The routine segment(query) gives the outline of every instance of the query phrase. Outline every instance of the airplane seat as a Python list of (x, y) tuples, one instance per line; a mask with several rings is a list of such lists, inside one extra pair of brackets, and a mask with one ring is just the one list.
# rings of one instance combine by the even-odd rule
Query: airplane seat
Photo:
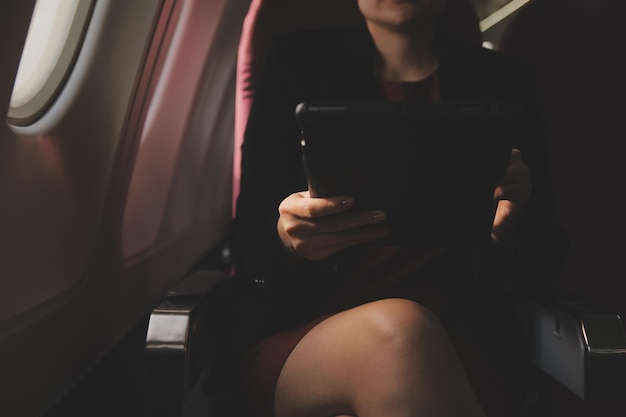
[[(310, 28), (357, 26), (361, 24), (363, 20), (356, 1), (316, 0), (251, 0), (242, 28), (238, 50), (237, 60), (235, 95), (235, 124), (234, 131), (232, 208), (233, 216), (239, 191), (241, 149), (248, 117), (254, 94), (257, 78), (263, 65), (272, 42), (277, 35), (289, 31)], [(482, 35), (480, 30), (478, 15), (469, 0), (448, 0), (438, 29), (448, 37), (478, 46), (482, 45)], [(204, 389), (210, 396), (214, 389), (214, 384), (221, 383), (209, 375), (206, 380)], [(212, 296), (220, 297), (215, 291)], [(219, 314), (214, 313), (216, 321)]]
[[(332, 0), (252, 0), (243, 25), (238, 52), (238, 57), (236, 81), (233, 180), (233, 216), (239, 189), (241, 148), (251, 104), (253, 99), (256, 80), (273, 38), (286, 31), (306, 28), (357, 25), (363, 21), (355, 1), (339, 2)], [(478, 16), (470, 0), (448, 0), (438, 29), (447, 36), (478, 46), (482, 45), (482, 37)], [(334, 10), (329, 14), (327, 10)]]
[[(331, 0), (296, 1), (292, 0), (252, 0), (243, 25), (238, 52), (235, 107), (235, 123), (233, 177), (233, 214), (239, 187), (240, 151), (251, 103), (253, 99), (256, 78), (273, 38), (282, 32), (300, 28), (325, 26), (356, 25), (362, 21), (355, 2), (338, 2)], [(540, 368), (547, 361), (559, 362), (560, 371), (575, 379), (576, 384), (560, 378), (558, 387), (575, 396), (598, 397), (598, 382), (613, 380), (609, 370), (616, 362), (605, 363), (607, 358), (584, 356), (594, 350), (600, 351), (606, 347), (603, 331), (583, 335), (583, 326), (599, 325), (606, 328), (622, 322), (615, 315), (599, 316), (592, 312), (573, 312), (588, 305), (585, 301), (566, 299), (559, 306), (530, 304), (521, 306), (521, 313), (526, 323), (531, 338), (538, 341), (553, 338), (559, 342), (555, 346), (540, 344), (537, 350), (537, 361)], [(471, 3), (467, 0), (449, 0), (439, 29), (448, 35), (479, 46), (482, 42), (482, 35), (479, 28), (479, 20)], [(571, 315), (575, 315), (575, 321), (567, 321)], [(619, 345), (619, 339), (609, 341)], [(324, 13), (328, 9), (332, 9), (334, 13)]]
[[(622, 0), (534, 0), (524, 6), (508, 26), (502, 37), (500, 50), (524, 60), (536, 81), (538, 98), (545, 120), (552, 163), (557, 213), (569, 235), (570, 251), (565, 265), (555, 282), (562, 303), (569, 305), (560, 316), (550, 309), (543, 310), (544, 318), (543, 344), (536, 346), (538, 366), (547, 374), (553, 397), (554, 415), (585, 416), (609, 416), (626, 415), (624, 396), (626, 392), (626, 340), (621, 317), (626, 311), (626, 269), (623, 259), (626, 248), (626, 196), (620, 191), (626, 172), (622, 159), (626, 148), (622, 119), (626, 111), (624, 100), (626, 92), (626, 32), (620, 23), (626, 16), (626, 8)], [(557, 338), (557, 325), (561, 330), (570, 327), (571, 341), (567, 337)], [(555, 379), (570, 389), (566, 392), (550, 383)], [(578, 365), (572, 365), (571, 360), (576, 356)]]

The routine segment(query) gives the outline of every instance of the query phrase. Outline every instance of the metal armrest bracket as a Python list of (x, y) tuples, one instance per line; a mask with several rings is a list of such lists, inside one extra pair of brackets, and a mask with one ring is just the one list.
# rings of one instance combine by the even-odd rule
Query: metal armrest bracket
[(559, 382), (585, 401), (608, 402), (626, 402), (626, 336), (620, 315), (608, 312), (597, 311), (589, 305), (572, 305), (562, 304), (549, 305), (541, 303), (527, 302), (521, 306), (522, 317), (531, 343), (532, 352), (535, 363), (539, 368)]
[(229, 275), (228, 271), (216, 270), (196, 272), (183, 281), (165, 296), (163, 301), (152, 311), (149, 320), (145, 344), (144, 371), (146, 387), (150, 395), (162, 401), (181, 402), (185, 400), (202, 371), (206, 362), (206, 319), (208, 306), (206, 295), (215, 284)]

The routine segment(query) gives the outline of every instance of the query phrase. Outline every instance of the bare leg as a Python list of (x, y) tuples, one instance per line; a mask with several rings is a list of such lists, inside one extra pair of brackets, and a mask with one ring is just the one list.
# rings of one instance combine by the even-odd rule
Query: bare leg
[(317, 325), (300, 342), (287, 360), (278, 380), (275, 397), (275, 417), (326, 417), (344, 415), (363, 417), (444, 417), (473, 417), (484, 416), (484, 412), (475, 396), (444, 328), (431, 312), (414, 302), (401, 299), (387, 299), (366, 304), (335, 315)]

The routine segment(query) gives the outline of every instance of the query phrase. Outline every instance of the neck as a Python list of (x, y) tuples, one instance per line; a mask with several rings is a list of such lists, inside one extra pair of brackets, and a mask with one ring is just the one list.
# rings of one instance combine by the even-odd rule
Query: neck
[(394, 31), (379, 25), (367, 24), (379, 54), (379, 58), (375, 68), (375, 75), (381, 78), (394, 81), (419, 81), (426, 78), (438, 68), (438, 60), (434, 53), (434, 28), (423, 28), (418, 31), (405, 32), (401, 31)]

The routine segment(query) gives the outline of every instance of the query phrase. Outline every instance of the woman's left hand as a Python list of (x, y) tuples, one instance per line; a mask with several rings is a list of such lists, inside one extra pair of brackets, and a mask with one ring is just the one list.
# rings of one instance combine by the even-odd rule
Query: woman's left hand
[(492, 237), (496, 242), (505, 243), (515, 225), (516, 220), (531, 196), (532, 190), (528, 168), (523, 162), (521, 153), (519, 149), (512, 149), (510, 161), (505, 176), (496, 186), (493, 198), (498, 201), (496, 212), (492, 228)]

